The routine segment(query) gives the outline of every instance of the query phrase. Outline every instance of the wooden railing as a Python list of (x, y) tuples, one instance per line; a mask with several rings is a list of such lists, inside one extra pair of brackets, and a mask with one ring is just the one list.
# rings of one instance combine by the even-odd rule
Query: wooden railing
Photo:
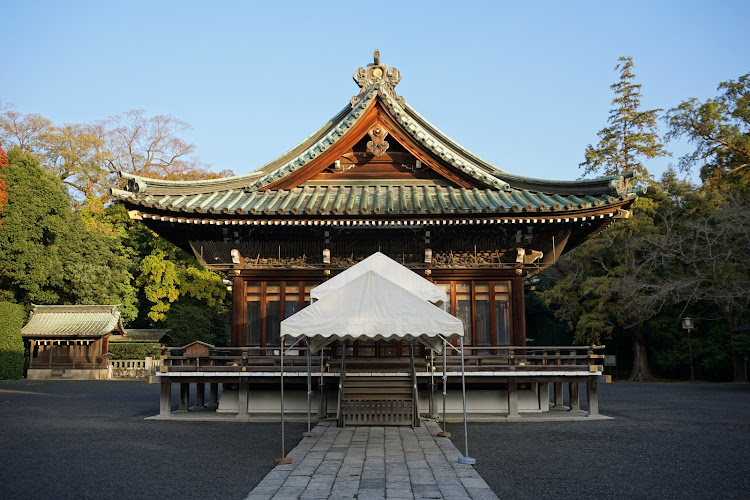
[[(465, 346), (465, 368), (467, 372), (488, 371), (572, 371), (587, 370), (586, 366), (600, 369), (605, 355), (600, 353), (606, 346), (599, 346)], [(455, 371), (460, 368), (460, 355), (450, 353), (447, 357), (447, 372)], [(442, 361), (436, 356), (436, 372), (442, 373)]]
[[(465, 346), (465, 367), (467, 372), (518, 371), (600, 371), (604, 356), (601, 352), (605, 346)], [(192, 355), (183, 347), (170, 347), (162, 357), (161, 372), (280, 372), (279, 347), (211, 347), (200, 355)], [(400, 371), (407, 367), (410, 360), (401, 358), (350, 358), (351, 363), (360, 369), (365, 366), (374, 371)], [(293, 348), (298, 354), (284, 354), (285, 372), (306, 372), (306, 346)], [(329, 347), (324, 352), (324, 365), (333, 373), (342, 374), (342, 359), (336, 357), (334, 349)], [(460, 356), (452, 350), (447, 356), (447, 372), (460, 371)], [(442, 356), (435, 355), (435, 373), (442, 373)], [(428, 371), (432, 370), (428, 356), (426, 366)]]

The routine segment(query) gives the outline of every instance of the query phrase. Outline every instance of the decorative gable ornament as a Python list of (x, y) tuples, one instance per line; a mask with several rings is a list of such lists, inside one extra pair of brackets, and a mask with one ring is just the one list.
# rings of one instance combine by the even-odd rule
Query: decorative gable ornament
[(395, 87), (401, 79), (401, 75), (399, 70), (395, 68), (389, 68), (388, 65), (380, 63), (380, 51), (376, 49), (373, 53), (374, 62), (364, 67), (358, 68), (354, 73), (353, 78), (362, 91), (357, 96), (353, 96), (350, 101), (353, 108), (360, 103), (364, 95), (373, 88), (383, 91), (389, 92), (398, 102), (401, 106), (405, 103), (404, 99), (396, 94)]

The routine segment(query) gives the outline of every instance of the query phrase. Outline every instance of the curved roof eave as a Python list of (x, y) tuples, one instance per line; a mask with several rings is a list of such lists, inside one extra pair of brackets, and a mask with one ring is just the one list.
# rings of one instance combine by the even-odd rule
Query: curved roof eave
[(628, 174), (594, 179), (569, 181), (538, 179), (511, 174), (493, 165), (460, 145), (437, 128), (404, 101), (393, 89), (395, 83), (383, 77), (379, 80), (363, 83), (355, 78), (363, 91), (325, 124), (306, 139), (285, 153), (248, 174), (219, 179), (187, 181), (173, 181), (148, 178), (127, 173), (120, 174), (128, 183), (126, 190), (112, 189), (112, 194), (120, 199), (127, 198), (126, 192), (147, 196), (172, 195), (197, 195), (232, 190), (253, 192), (271, 189), (283, 179), (308, 164), (346, 136), (378, 100), (399, 128), (414, 139), (429, 154), (450, 168), (454, 169), (490, 188), (503, 191), (526, 190), (538, 193), (568, 195), (592, 195), (613, 194), (618, 195), (635, 191), (628, 180), (633, 174)]
[(181, 192), (196, 193), (245, 187), (265, 175), (272, 174), (317, 144), (333, 130), (340, 126), (345, 119), (352, 111), (351, 105), (347, 105), (316, 131), (291, 149), (262, 166), (246, 174), (216, 179), (209, 179), (182, 181), (168, 180), (145, 177), (125, 172), (119, 172), (120, 177), (128, 181), (129, 187), (127, 192), (115, 188), (111, 191), (119, 197), (124, 193), (131, 192), (131, 188), (135, 186), (136, 192), (152, 191), (156, 194), (176, 194)]
[(453, 150), (458, 154), (467, 158), (477, 166), (493, 176), (505, 182), (514, 188), (547, 193), (570, 194), (598, 194), (609, 191), (616, 192), (618, 188), (622, 189), (621, 183), (627, 178), (632, 177), (633, 173), (592, 179), (581, 179), (572, 181), (558, 180), (549, 180), (515, 175), (495, 166), (454, 141), (426, 119), (412, 107), (404, 102), (403, 108), (409, 116), (438, 140)]

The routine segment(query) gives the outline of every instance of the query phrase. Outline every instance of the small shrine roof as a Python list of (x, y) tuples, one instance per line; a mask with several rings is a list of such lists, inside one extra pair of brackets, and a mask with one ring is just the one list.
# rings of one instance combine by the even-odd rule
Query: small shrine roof
[(35, 305), (28, 322), (22, 329), (22, 337), (100, 337), (114, 332), (124, 334), (120, 316), (120, 312), (117, 305)]

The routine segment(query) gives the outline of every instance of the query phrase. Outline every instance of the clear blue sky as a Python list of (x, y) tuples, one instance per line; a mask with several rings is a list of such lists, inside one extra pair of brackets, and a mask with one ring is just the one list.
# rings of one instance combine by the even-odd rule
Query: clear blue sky
[[(358, 90), (351, 77), (357, 68), (371, 62), (373, 48), (380, 48), (383, 62), (400, 70), (403, 78), (397, 89), (410, 105), (460, 144), (501, 168), (517, 174), (550, 179), (577, 179), (586, 144), (597, 142), (596, 132), (605, 125), (612, 96), (609, 86), (618, 78), (613, 70), (619, 56), (633, 56), (638, 83), (643, 84), (643, 108), (672, 108), (691, 96), (703, 99), (715, 96), (718, 83), (750, 72), (748, 32), (749, 0), (589, 2), (481, 2), (471, 1), (285, 2), (33, 1), (2, 0), (4, 50), (0, 75), (0, 97), (22, 113), (39, 113), (59, 124), (94, 121), (138, 107), (152, 114), (171, 114), (194, 126), (186, 138), (196, 144), (199, 158), (217, 169), (230, 169), (239, 175), (255, 169), (300, 142), (341, 109)], [(656, 176), (677, 158), (647, 164)], [(678, 155), (686, 151), (686, 145), (669, 145)]]

